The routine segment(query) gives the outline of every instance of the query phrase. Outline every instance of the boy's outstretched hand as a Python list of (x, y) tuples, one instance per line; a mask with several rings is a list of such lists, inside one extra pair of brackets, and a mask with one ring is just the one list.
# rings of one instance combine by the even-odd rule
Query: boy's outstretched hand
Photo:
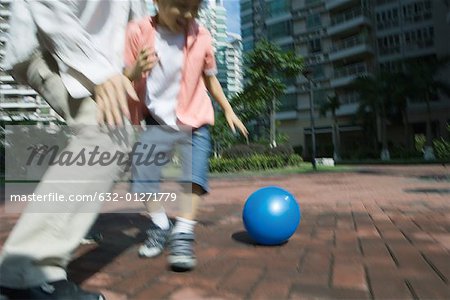
[(237, 116), (234, 112), (233, 110), (228, 110), (224, 113), (228, 124), (233, 132), (234, 133), (236, 133), (236, 126), (242, 134), (247, 138), (248, 138), (248, 131), (244, 124), (242, 122)]
[(158, 63), (159, 59), (154, 49), (150, 50), (147, 48), (143, 48), (139, 53), (136, 59), (136, 61), (132, 66), (126, 67), (124, 71), (124, 75), (132, 81), (138, 79), (145, 73), (149, 71)]

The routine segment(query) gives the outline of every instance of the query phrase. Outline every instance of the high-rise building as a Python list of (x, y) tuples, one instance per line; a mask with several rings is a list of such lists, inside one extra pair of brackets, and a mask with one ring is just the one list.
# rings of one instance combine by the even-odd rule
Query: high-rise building
[[(2, 69), (0, 72), (0, 124), (5, 125), (15, 122), (26, 121), (30, 123), (44, 123), (46, 124), (62, 120), (36, 92), (29, 87), (16, 83), (14, 79)], [(7, 39), (7, 33), (9, 28), (10, 6), (13, 0), (0, 0), (0, 62), (5, 54), (5, 50)]]
[(228, 78), (227, 77), (227, 71), (226, 56), (228, 44), (227, 39), (226, 10), (223, 5), (222, 0), (208, 0), (203, 2), (202, 7), (199, 13), (199, 22), (209, 30), (213, 39), (213, 46), (215, 50), (215, 55), (218, 71), (217, 77), (222, 87), (226, 90)]
[[(362, 125), (354, 119), (361, 99), (359, 95), (351, 86), (352, 81), (361, 75), (372, 74), (380, 69), (399, 70), (404, 59), (425, 59), (433, 57), (442, 57), (450, 54), (450, 28), (448, 20), (449, 6), (448, 1), (432, 0), (252, 0), (241, 0), (241, 14), (242, 36), (244, 52), (249, 51), (253, 48), (256, 41), (263, 37), (285, 49), (294, 50), (305, 59), (305, 64), (310, 71), (309, 80), (303, 76), (299, 76), (296, 81), (289, 85), (286, 96), (281, 100), (282, 104), (276, 118), (281, 121), (280, 129), (289, 135), (292, 144), (305, 146), (308, 150), (311, 132), (309, 97), (313, 94), (315, 113), (318, 155), (331, 155), (331, 118), (320, 116), (317, 108), (330, 96), (338, 95), (341, 105), (337, 113), (343, 151), (354, 149), (362, 135)], [(447, 136), (446, 125), (449, 121), (450, 101), (441, 95), (431, 104), (434, 136)], [(423, 102), (409, 102), (407, 111), (411, 135), (425, 132), (426, 110)], [(402, 127), (391, 124), (389, 128), (389, 141), (398, 145), (404, 141)]]
[(243, 80), (242, 57), (242, 43), (241, 36), (237, 34), (232, 33), (228, 33), (228, 39), (226, 51), (226, 58), (225, 58), (227, 74), (226, 78), (227, 78), (226, 86), (223, 86), (225, 94), (230, 98), (234, 95), (239, 92), (243, 89)]

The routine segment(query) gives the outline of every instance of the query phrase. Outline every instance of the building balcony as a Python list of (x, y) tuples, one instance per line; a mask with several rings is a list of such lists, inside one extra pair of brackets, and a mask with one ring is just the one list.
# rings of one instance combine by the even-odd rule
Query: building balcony
[(330, 35), (335, 35), (340, 33), (344, 33), (352, 30), (361, 26), (371, 26), (370, 15), (368, 11), (359, 8), (353, 9), (339, 14), (332, 17), (330, 27), (328, 27), (327, 32)]
[(354, 1), (355, 0), (327, 0), (325, 6), (327, 10), (330, 10), (341, 7), (342, 6), (350, 3)]
[(295, 88), (288, 88), (287, 91), (289, 94), (284, 95), (280, 100), (279, 106), (276, 113), (276, 116), (275, 116), (277, 120), (285, 120), (296, 119), (297, 117), (297, 109), (298, 105), (297, 100), (297, 95), (295, 92)]
[[(0, 84), (7, 83), (14, 83), (14, 78), (12, 76), (6, 75), (0, 75)], [(0, 52), (1, 54), (1, 50)]]
[(329, 58), (330, 61), (334, 61), (345, 58), (352, 57), (365, 54), (369, 54), (374, 55), (374, 49), (370, 44), (367, 38), (363, 36), (354, 36), (344, 40), (340, 40), (334, 43), (334, 46), (330, 49)]
[(33, 96), (37, 95), (36, 91), (35, 91), (31, 89), (23, 89), (11, 88), (5, 89), (7, 88), (1, 88), (0, 91), (0, 96)]
[(290, 11), (288, 11), (286, 12), (269, 16), (265, 21), (266, 25), (270, 26), (271, 25), (284, 21), (291, 20), (293, 19), (293, 17)]
[(293, 110), (289, 111), (277, 112), (275, 115), (275, 119), (280, 121), (295, 120), (298, 118), (298, 114), (296, 110)]
[(358, 103), (352, 103), (348, 104), (341, 104), (340, 108), (337, 110), (336, 111), (336, 115), (339, 116), (344, 116), (353, 115), (357, 112), (359, 105)]
[(25, 109), (29, 110), (30, 109), (34, 110), (36, 109), (49, 107), (45, 104), (41, 104), (34, 102), (30, 102), (14, 101), (12, 102), (0, 102), (0, 108), (5, 109), (13, 110), (18, 109)]
[(330, 86), (333, 88), (339, 87), (351, 84), (357, 77), (368, 74), (371, 71), (366, 63), (358, 63), (339, 68), (335, 68), (334, 72), (334, 76), (330, 82)]
[(4, 10), (0, 10), (0, 16), (3, 17), (9, 17), (11, 16), (11, 12), (9, 10), (3, 9)]

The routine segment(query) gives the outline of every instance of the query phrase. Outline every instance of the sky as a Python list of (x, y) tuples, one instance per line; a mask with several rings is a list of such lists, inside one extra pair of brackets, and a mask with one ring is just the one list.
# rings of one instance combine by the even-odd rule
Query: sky
[(223, 0), (224, 7), (226, 8), (227, 12), (227, 31), (235, 33), (240, 34), (240, 7), (239, 0)]

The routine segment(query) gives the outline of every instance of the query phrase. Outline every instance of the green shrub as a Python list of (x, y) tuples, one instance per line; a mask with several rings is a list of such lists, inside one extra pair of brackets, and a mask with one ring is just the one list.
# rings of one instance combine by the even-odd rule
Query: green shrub
[(445, 140), (441, 137), (442, 138), (433, 140), (433, 144), (435, 151), (436, 157), (443, 160), (450, 160), (450, 142)]
[(426, 143), (426, 139), (425, 135), (421, 134), (416, 134), (414, 138), (415, 142), (415, 147), (417, 151), (422, 152), (424, 147)]
[(251, 156), (257, 154), (262, 154), (266, 151), (266, 147), (264, 145), (258, 144), (236, 144), (227, 149), (223, 151), (222, 156), (224, 158), (231, 158), (246, 157)]
[(284, 145), (280, 145), (273, 148), (268, 148), (266, 151), (267, 154), (272, 155), (290, 156), (290, 155), (294, 154), (294, 150), (292, 146), (288, 144), (282, 144)]
[(255, 155), (274, 155), (287, 156), (291, 155), (295, 153), (293, 147), (288, 144), (283, 144), (273, 148), (260, 144), (252, 143), (254, 144), (237, 144), (232, 146), (224, 151), (223, 150), (222, 157), (225, 158), (232, 158), (249, 157)]
[(254, 171), (271, 169), (280, 168), (288, 166), (297, 166), (303, 161), (301, 157), (295, 154), (287, 156), (283, 155), (273, 155), (255, 154), (255, 155), (243, 157), (233, 158), (210, 158), (210, 172), (232, 172), (244, 170), (250, 170)]

